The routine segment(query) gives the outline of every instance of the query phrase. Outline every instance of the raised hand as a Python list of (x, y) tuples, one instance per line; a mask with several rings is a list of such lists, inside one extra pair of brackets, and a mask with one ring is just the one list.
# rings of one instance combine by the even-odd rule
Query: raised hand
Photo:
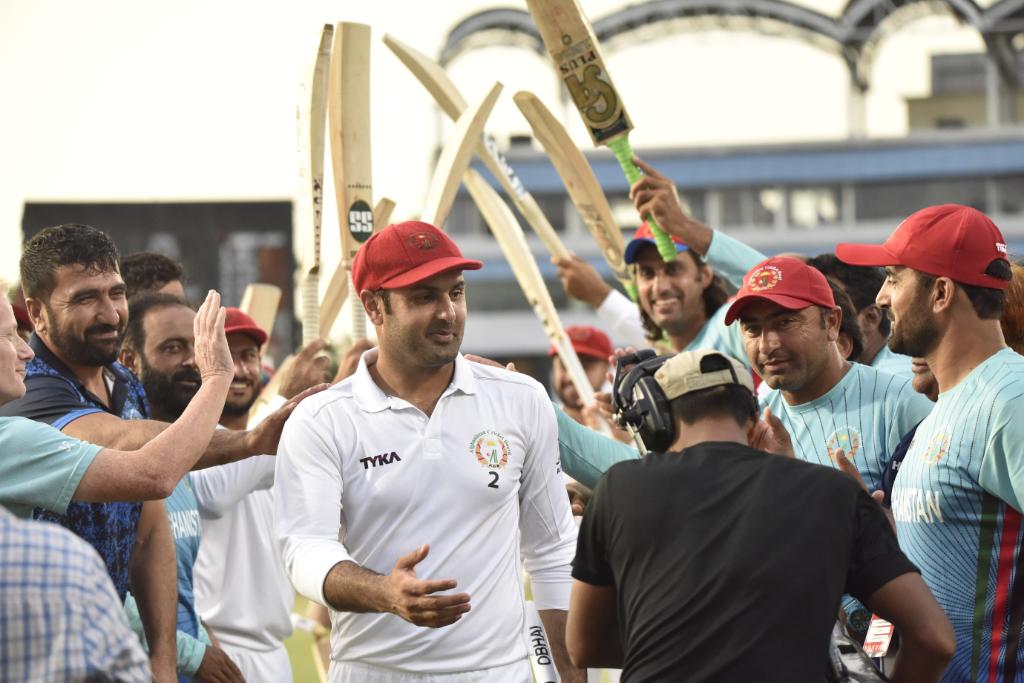
[(679, 238), (701, 255), (706, 255), (712, 236), (711, 229), (686, 214), (680, 203), (675, 184), (655, 169), (638, 158), (634, 158), (635, 163), (644, 171), (644, 175), (631, 186), (630, 195), (641, 218), (645, 220), (652, 216), (660, 227), (671, 235)]
[(295, 396), (277, 410), (270, 414), (257, 425), (246, 433), (246, 450), (250, 453), (255, 454), (276, 455), (278, 445), (284, 425), (288, 418), (301, 401), (306, 398), (330, 387), (326, 382), (309, 388)]
[(334, 378), (332, 383), (336, 383), (345, 379), (355, 373), (360, 359), (364, 352), (374, 347), (374, 344), (368, 339), (364, 338), (360, 338), (355, 340), (350, 348), (344, 352), (339, 362), (338, 371)]
[(327, 367), (329, 359), (323, 355), (317, 355), (326, 345), (325, 341), (317, 339), (305, 345), (293, 358), (290, 364), (280, 370), (283, 375), (280, 383), (279, 394), (284, 397), (290, 399), (310, 387), (327, 381)]
[(221, 298), (217, 290), (210, 290), (194, 319), (194, 352), (196, 364), (203, 382), (212, 377), (222, 376), (231, 379), (234, 375), (234, 366), (224, 330), (226, 311), (221, 305)]
[(568, 257), (553, 256), (551, 260), (557, 267), (557, 273), (568, 295), (595, 308), (601, 305), (612, 289), (602, 278), (593, 266), (574, 254)]
[(762, 418), (753, 426), (748, 434), (748, 444), (753, 448), (786, 457), (795, 458), (795, 452), (789, 433), (779, 419), (772, 413), (770, 408), (765, 408)]
[(388, 577), (389, 611), (414, 625), (433, 628), (438, 628), (450, 625), (461, 619), (462, 615), (470, 610), (470, 596), (466, 593), (450, 595), (433, 595), (437, 593), (456, 588), (457, 582), (451, 579), (437, 580), (419, 579), (414, 568), (429, 554), (429, 546), (425, 544), (416, 550), (400, 558)]

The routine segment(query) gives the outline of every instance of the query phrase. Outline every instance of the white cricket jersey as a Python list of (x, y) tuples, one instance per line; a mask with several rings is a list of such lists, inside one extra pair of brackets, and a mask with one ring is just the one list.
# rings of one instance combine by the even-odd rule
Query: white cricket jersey
[(193, 573), (196, 610), (220, 641), (236, 647), (262, 651), (283, 647), (283, 641), (293, 632), (290, 616), (294, 600), (294, 591), (284, 569), (280, 545), (274, 530), (274, 496), (272, 488), (276, 459), (272, 456), (256, 456), (225, 465), (190, 472), (190, 477), (199, 505), (203, 536)]
[(440, 673), (484, 669), (526, 659), (528, 651), (524, 636), (525, 612), (518, 560), (522, 551), (538, 609), (567, 609), (576, 533), (560, 471), (554, 411), (540, 383), (526, 376), (456, 358), (454, 376), (429, 417), (403, 399), (385, 394), (374, 382), (366, 366), (376, 362), (376, 348), (365, 353), (354, 376), (302, 402), (287, 422), (279, 447), (276, 478), (276, 523), (288, 572), (299, 593), (324, 604), (323, 583), (332, 566), (347, 559), (386, 576), (399, 558), (428, 542), (431, 552), (416, 568), (418, 577), (458, 580), (456, 591), (470, 593), (472, 609), (458, 623), (439, 629), (417, 627), (391, 614), (331, 612), (333, 661), (355, 661), (405, 672)]

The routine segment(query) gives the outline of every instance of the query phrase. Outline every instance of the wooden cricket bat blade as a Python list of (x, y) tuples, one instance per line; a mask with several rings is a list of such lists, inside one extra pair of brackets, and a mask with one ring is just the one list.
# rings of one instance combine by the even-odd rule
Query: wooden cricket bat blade
[(429, 189), (422, 220), (442, 229), (448, 215), (464, 174), (469, 165), (476, 147), (482, 135), (485, 124), (503, 88), (501, 82), (496, 82), (476, 106), (466, 110), (459, 118), (441, 154)]
[(373, 218), (375, 230), (380, 230), (388, 225), (393, 211), (396, 205), (395, 201), (386, 197), (382, 197), (375, 206), (373, 212)]
[(239, 308), (253, 319), (257, 325), (268, 334), (268, 344), (282, 295), (282, 289), (272, 284), (262, 283), (251, 283), (246, 288)]
[(492, 187), (474, 169), (468, 169), (463, 180), (467, 189), (496, 238), (524, 294), (541, 323), (546, 334), (552, 343), (583, 403), (589, 405), (595, 402), (594, 392), (581, 363), (561, 322), (535, 259), (530, 251), (523, 232), (511, 210)]
[(339, 264), (332, 275), (320, 304), (319, 319), (320, 326), (319, 333), (320, 337), (327, 340), (343, 305), (348, 295), (350, 278), (348, 270)]
[(442, 67), (422, 53), (391, 36), (387, 33), (382, 40), (385, 44), (427, 89), (440, 107), (450, 119), (457, 120), (467, 107), (467, 103)]
[(551, 113), (536, 95), (527, 91), (520, 91), (514, 95), (513, 100), (529, 123), (534, 135), (544, 148), (562, 180), (573, 202), (615, 276), (625, 286), (632, 286), (632, 278), (624, 258), (625, 242), (606, 196), (588, 161), (572, 140), (562, 125)]

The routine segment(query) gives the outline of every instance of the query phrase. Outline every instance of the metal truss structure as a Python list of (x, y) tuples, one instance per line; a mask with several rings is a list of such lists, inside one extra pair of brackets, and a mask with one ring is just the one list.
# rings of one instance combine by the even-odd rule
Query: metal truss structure
[[(1024, 86), (1024, 78), (1018, 65), (1024, 50), (1024, 0), (999, 0), (984, 9), (973, 0), (850, 0), (837, 18), (785, 0), (648, 0), (616, 11), (595, 21), (594, 29), (599, 40), (610, 49), (635, 40), (638, 34), (646, 36), (713, 29), (752, 30), (763, 33), (788, 35), (840, 56), (848, 68), (851, 85), (862, 93), (869, 89), (872, 64), (879, 44), (887, 37), (923, 15), (947, 14), (979, 32), (1005, 86), (1014, 89)], [(484, 45), (522, 45), (544, 55), (544, 46), (528, 12), (517, 9), (490, 9), (471, 15), (460, 22), (450, 31), (441, 55), (442, 64), (447, 64), (463, 52)]]

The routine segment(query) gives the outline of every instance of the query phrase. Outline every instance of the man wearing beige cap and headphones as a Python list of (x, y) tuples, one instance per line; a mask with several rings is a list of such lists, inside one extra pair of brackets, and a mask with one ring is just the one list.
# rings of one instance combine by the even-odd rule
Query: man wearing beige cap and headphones
[(612, 466), (598, 484), (580, 528), (566, 637), (569, 654), (577, 666), (623, 667), (623, 680), (752, 681), (822, 681), (828, 662), (829, 639), (843, 593), (850, 593), (897, 626), (904, 641), (890, 680), (937, 681), (953, 651), (952, 627), (914, 567), (903, 555), (880, 508), (852, 478), (830, 468), (750, 449), (747, 439), (759, 416), (749, 371), (737, 361), (711, 349), (645, 359), (624, 376), (616, 390), (633, 402), (622, 410), (625, 418), (658, 453)]

